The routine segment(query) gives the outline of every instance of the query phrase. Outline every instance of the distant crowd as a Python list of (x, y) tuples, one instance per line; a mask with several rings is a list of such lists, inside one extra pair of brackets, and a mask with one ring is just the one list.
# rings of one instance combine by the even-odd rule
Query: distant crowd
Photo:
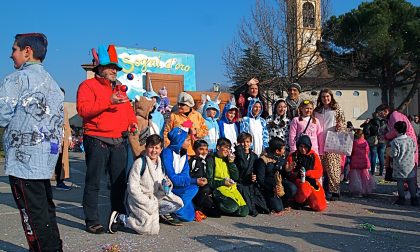
[[(405, 204), (405, 185), (410, 192), (412, 205), (417, 205), (418, 127), (403, 114), (392, 110), (385, 104), (378, 106), (372, 118), (357, 128), (346, 122), (343, 111), (330, 89), (321, 89), (316, 101), (303, 99), (300, 94), (302, 90), (298, 83), (292, 83), (288, 86), (286, 99), (277, 99), (270, 108), (259, 92), (259, 82), (255, 77), (244, 83), (248, 90), (237, 97), (232, 96), (221, 112), (218, 100), (208, 97), (202, 107), (196, 110), (193, 96), (182, 91), (172, 109), (164, 87), (156, 93), (151, 85), (149, 91), (131, 101), (126, 96), (127, 87), (116, 82), (117, 71), (122, 70), (113, 45), (93, 49), (95, 77), (81, 82), (77, 94), (77, 112), (83, 119), (83, 147), (87, 168), (82, 202), (87, 232), (101, 234), (107, 230), (113, 234), (123, 226), (142, 234), (159, 234), (159, 222), (174, 225), (225, 215), (242, 217), (263, 214), (281, 215), (291, 209), (308, 208), (316, 212), (327, 209), (327, 201), (340, 200), (340, 181), (349, 179), (349, 190), (356, 197), (368, 196), (375, 188), (376, 163), (379, 159), (379, 176), (397, 181), (398, 197), (396, 204)], [(63, 106), (63, 93), (41, 64), (46, 54), (47, 41), (44, 34), (17, 34), (13, 47), (12, 58), (18, 71), (6, 77), (0, 88), (0, 126), (5, 127), (6, 173), (9, 177), (13, 195), (22, 217), (22, 223), (31, 251), (62, 251), (62, 245), (55, 217), (55, 208), (52, 198), (50, 179), (55, 169), (59, 184), (64, 182), (59, 168), (63, 168), (63, 156), (66, 151), (62, 144), (70, 139), (65, 133), (68, 125)], [(111, 212), (106, 228), (100, 222), (99, 214), (105, 214), (98, 206), (101, 175), (109, 173)], [(336, 140), (348, 139), (336, 148)]]

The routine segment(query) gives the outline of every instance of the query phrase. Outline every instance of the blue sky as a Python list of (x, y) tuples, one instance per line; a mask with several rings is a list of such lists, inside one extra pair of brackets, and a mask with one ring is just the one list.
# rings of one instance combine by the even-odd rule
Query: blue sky
[[(213, 82), (228, 83), (228, 79), (224, 76), (225, 72), (222, 57), (223, 49), (227, 47), (236, 35), (237, 28), (243, 19), (248, 17), (256, 0), (214, 0), (210, 1), (190, 0), (174, 0), (170, 1), (156, 0), (150, 1), (136, 0), (119, 1), (105, 0), (101, 1), (97, 0), (86, 1), (78, 0), (66, 1), (46, 0), (42, 1), (24, 0), (17, 1), (3, 0), (0, 4), (2, 11), (0, 18), (1, 27), (0, 38), (0, 79), (4, 78), (8, 73), (14, 71), (10, 55), (15, 33), (42, 32), (46, 34), (49, 40), (48, 54), (44, 62), (46, 68), (56, 80), (66, 91), (66, 101), (75, 101), (77, 87), (85, 78), (85, 72), (79, 65), (91, 62), (90, 49), (99, 45), (111, 43), (122, 46), (149, 49), (155, 47), (160, 50), (195, 54), (196, 62), (196, 72), (197, 90), (204, 90), (210, 88)], [(332, 0), (332, 14), (339, 15), (357, 7), (363, 1), (357, 0)], [(419, 5), (420, 0), (411, 0), (412, 4)]]

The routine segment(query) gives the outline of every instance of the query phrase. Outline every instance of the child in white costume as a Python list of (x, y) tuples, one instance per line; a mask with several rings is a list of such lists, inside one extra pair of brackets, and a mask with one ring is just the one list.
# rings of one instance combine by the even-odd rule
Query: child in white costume
[(109, 224), (109, 232), (114, 233), (118, 231), (118, 226), (122, 225), (131, 229), (141, 234), (159, 234), (159, 215), (166, 215), (174, 212), (183, 207), (182, 199), (171, 192), (165, 194), (162, 182), (164, 178), (170, 187), (172, 187), (172, 183), (164, 174), (161, 160), (159, 156), (162, 150), (163, 140), (155, 134), (148, 137), (146, 141), (146, 148), (145, 155), (138, 158), (134, 163), (128, 177), (127, 190), (128, 196), (127, 201), (129, 215), (120, 214), (115, 211), (111, 213)]

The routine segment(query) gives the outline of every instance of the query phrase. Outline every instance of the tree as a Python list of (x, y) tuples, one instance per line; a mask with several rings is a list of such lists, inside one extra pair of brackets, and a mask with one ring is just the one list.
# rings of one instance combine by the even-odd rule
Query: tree
[[(259, 76), (260, 84), (267, 93), (272, 92), (282, 96), (282, 91), (284, 86), (297, 81), (319, 65), (321, 61), (317, 59), (319, 52), (305, 50), (307, 48), (316, 46), (319, 35), (316, 33), (321, 29), (298, 29), (298, 24), (305, 24), (312, 25), (313, 19), (304, 19), (300, 16), (297, 16), (295, 6), (288, 5), (295, 1), (276, 0), (278, 1), (257, 0), (255, 7), (248, 18), (244, 20), (239, 28), (237, 36), (224, 52), (223, 58), (226, 68), (226, 76), (234, 83), (235, 91), (240, 85), (245, 85), (246, 81), (253, 77)], [(329, 4), (329, 0), (323, 0), (321, 10), (322, 16), (326, 16)], [(306, 58), (304, 66), (300, 67), (298, 71), (293, 71), (296, 67), (296, 63), (302, 60)], [(312, 11), (311, 14), (316, 15)], [(270, 98), (265, 95), (265, 98)]]
[(238, 66), (233, 69), (233, 72), (231, 77), (234, 83), (231, 89), (236, 95), (238, 95), (246, 90), (246, 86), (242, 84), (255, 77), (260, 80), (265, 80), (270, 78), (270, 74), (267, 70), (270, 68), (261, 52), (260, 46), (256, 43), (250, 47), (243, 50), (243, 54), (242, 58), (238, 61)]
[(420, 7), (415, 7), (404, 0), (373, 0), (375, 1), (360, 4), (358, 8), (338, 17), (332, 16), (325, 24), (323, 30), (323, 43), (321, 52), (330, 72), (341, 78), (356, 78), (372, 79), (378, 84), (382, 91), (382, 102), (389, 104), (392, 109), (395, 105), (394, 96), (394, 88), (406, 85), (412, 85), (411, 91), (398, 108), (403, 111), (417, 91), (420, 80), (420, 59)]

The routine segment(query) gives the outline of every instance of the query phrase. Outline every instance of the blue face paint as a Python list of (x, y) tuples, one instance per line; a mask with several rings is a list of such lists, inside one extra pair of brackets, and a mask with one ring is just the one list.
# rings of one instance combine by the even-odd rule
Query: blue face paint
[(51, 151), (49, 152), (52, 154), (58, 154), (59, 148), (59, 147), (58, 143), (56, 143), (50, 142)]

